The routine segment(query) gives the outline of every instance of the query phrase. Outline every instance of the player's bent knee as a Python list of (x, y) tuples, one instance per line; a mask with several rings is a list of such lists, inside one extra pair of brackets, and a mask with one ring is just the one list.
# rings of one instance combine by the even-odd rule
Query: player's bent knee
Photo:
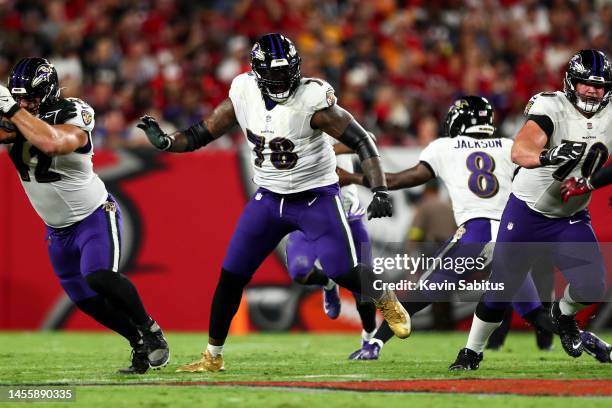
[(478, 304), (476, 309), (475, 314), (480, 320), (487, 322), (493, 323), (497, 323), (503, 321), (505, 315), (505, 311), (508, 306), (506, 303), (492, 303), (481, 300)]
[(86, 280), (88, 284), (95, 292), (100, 293), (104, 293), (108, 290), (114, 287), (115, 283), (120, 279), (120, 275), (118, 273), (107, 270), (101, 270), (90, 273), (86, 276)]
[(569, 293), (572, 300), (578, 303), (585, 305), (601, 302), (604, 296), (605, 292), (605, 285), (588, 285), (580, 286), (570, 285)]

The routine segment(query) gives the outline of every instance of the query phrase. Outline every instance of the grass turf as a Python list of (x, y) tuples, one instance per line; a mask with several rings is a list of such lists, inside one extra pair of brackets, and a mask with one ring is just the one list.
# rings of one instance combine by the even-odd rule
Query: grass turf
[(91, 333), (40, 333), (0, 332), (0, 384), (58, 384), (83, 385), (77, 388), (77, 405), (90, 406), (114, 405), (179, 406), (201, 405), (224, 406), (246, 403), (253, 406), (338, 406), (353, 403), (357, 406), (403, 405), (407, 403), (417, 403), (422, 406), (447, 406), (459, 403), (486, 403), (493, 406), (528, 406), (549, 404), (564, 405), (588, 402), (589, 406), (610, 405), (610, 398), (528, 397), (478, 395), (366, 393), (304, 390), (255, 389), (242, 387), (204, 387), (200, 386), (174, 387), (166, 385), (142, 386), (147, 383), (168, 383), (192, 381), (313, 381), (475, 378), (545, 378), (566, 379), (581, 378), (612, 379), (612, 365), (600, 363), (585, 355), (578, 359), (571, 359), (564, 354), (557, 341), (555, 351), (548, 353), (537, 351), (532, 333), (512, 333), (501, 352), (487, 352), (480, 370), (473, 372), (448, 372), (447, 368), (465, 342), (467, 333), (416, 333), (408, 340), (393, 340), (384, 348), (380, 361), (362, 362), (347, 361), (347, 355), (357, 347), (359, 340), (357, 335), (260, 334), (230, 338), (225, 349), (226, 372), (213, 374), (187, 374), (173, 372), (178, 365), (198, 358), (206, 340), (205, 334), (167, 333), (172, 352), (171, 365), (159, 371), (152, 371), (143, 376), (122, 376), (114, 373), (117, 368), (129, 365), (129, 345), (118, 336), (101, 332)]

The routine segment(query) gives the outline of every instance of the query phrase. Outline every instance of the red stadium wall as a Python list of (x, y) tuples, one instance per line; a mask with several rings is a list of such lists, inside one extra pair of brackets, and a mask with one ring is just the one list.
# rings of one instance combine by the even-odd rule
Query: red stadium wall
[[(168, 154), (153, 156), (154, 165), (145, 167), (131, 176), (114, 178), (107, 185), (130, 201), (131, 205), (123, 209), (139, 232), (134, 238), (137, 248), (126, 272), (132, 277), (152, 315), (168, 330), (207, 330), (210, 303), (227, 245), (246, 198), (243, 187), (238, 156), (235, 152), (217, 151), (203, 151), (194, 154), (178, 156)], [(40, 328), (64, 293), (51, 269), (45, 248), (44, 227), (27, 200), (13, 167), (5, 152), (0, 152), (0, 225), (0, 329), (35, 329)], [(612, 242), (612, 224), (609, 220), (608, 198), (612, 192), (610, 188), (595, 193), (591, 207), (595, 228), (601, 241)], [(324, 322), (317, 294), (307, 294), (298, 311), (303, 328), (337, 329), (355, 327), (349, 321), (324, 327), (315, 322)], [(289, 281), (283, 266), (275, 256), (270, 256), (252, 280), (255, 285), (288, 285)], [(99, 152), (95, 158), (96, 168), (102, 172), (120, 167), (125, 158), (114, 152)], [(89, 329), (101, 327), (78, 311), (69, 315), (63, 327), (70, 329)]]
[[(131, 269), (126, 271), (137, 286), (151, 314), (168, 329), (189, 330), (207, 329), (210, 303), (228, 242), (245, 201), (237, 156), (234, 152), (204, 152), (185, 156), (158, 155), (161, 168), (120, 182), (118, 188), (132, 200), (141, 224), (140, 248)], [(44, 240), (44, 226), (29, 203), (7, 154), (3, 151), (0, 155), (0, 178), (2, 182), (2, 198), (0, 202), (0, 220), (2, 227), (0, 239), (0, 329), (37, 329), (64, 293), (52, 271)], [(284, 269), (275, 257), (269, 257), (253, 280), (254, 283), (288, 283)], [(72, 314), (64, 327), (72, 329), (86, 329), (99, 327), (96, 322), (78, 312)], [(95, 155), (96, 168), (102, 170), (117, 165), (118, 157), (110, 152), (101, 152)]]

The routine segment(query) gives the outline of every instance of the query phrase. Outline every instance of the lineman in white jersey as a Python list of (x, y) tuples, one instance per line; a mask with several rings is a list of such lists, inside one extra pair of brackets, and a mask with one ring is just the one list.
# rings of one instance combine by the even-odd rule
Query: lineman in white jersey
[(450, 369), (476, 369), (481, 359), (485, 341), (501, 322), (504, 311), (533, 264), (544, 251), (552, 255), (556, 265), (569, 283), (562, 298), (553, 304), (551, 315), (565, 352), (574, 357), (580, 356), (585, 345), (574, 317), (575, 313), (586, 305), (601, 301), (605, 288), (605, 273), (601, 254), (591, 224), (587, 206), (591, 192), (574, 196), (564, 203), (561, 196), (560, 187), (564, 180), (577, 176), (589, 177), (597, 173), (608, 158), (612, 143), (612, 109), (609, 103), (612, 93), (612, 69), (608, 56), (597, 50), (582, 50), (571, 58), (565, 75), (564, 92), (541, 93), (532, 98), (526, 108), (527, 121), (518, 134), (512, 150), (512, 160), (521, 167), (513, 183), (512, 192), (503, 213), (493, 259), (491, 283), (504, 285), (504, 291), (487, 291), (477, 307), (466, 347), (462, 349)]
[(100, 323), (124, 336), (134, 348), (131, 366), (119, 372), (144, 374), (150, 367), (158, 368), (167, 364), (169, 357), (168, 347), (160, 328), (147, 314), (136, 289), (128, 278), (118, 272), (121, 231), (121, 214), (116, 202), (108, 193), (103, 183), (93, 171), (91, 132), (95, 124), (93, 108), (77, 98), (61, 99), (57, 73), (53, 65), (43, 58), (24, 58), (12, 68), (9, 78), (9, 89), (0, 85), (0, 110), (16, 126), (16, 138), (1, 141), (10, 144), (9, 153), (31, 204), (46, 224), (49, 254), (53, 268), (68, 296), (80, 309)]
[[(294, 281), (304, 285), (317, 285), (323, 287), (323, 305), (326, 315), (331, 319), (335, 319), (339, 316), (341, 309), (341, 301), (338, 287), (332, 279), (328, 278), (322, 270), (317, 257), (315, 245), (307, 239), (305, 234), (300, 231), (295, 231), (290, 234), (287, 241), (286, 249), (287, 267), (289, 274)], [(353, 151), (333, 138), (328, 138), (336, 153), (337, 167), (345, 171), (340, 175), (339, 179), (342, 206), (346, 215), (356, 252), (357, 261), (367, 265), (371, 265), (372, 252), (370, 240), (363, 219), (365, 212), (358, 199), (357, 188), (351, 181), (342, 175), (353, 172)], [(362, 345), (366, 344), (373, 336), (376, 328), (376, 310), (372, 302), (362, 300), (360, 294), (354, 294), (356, 305), (362, 324)]]
[[(386, 174), (389, 189), (401, 189), (421, 185), (434, 178), (440, 178), (449, 190), (456, 222), (459, 226), (456, 232), (439, 251), (437, 256), (445, 260), (462, 258), (477, 260), (481, 255), (486, 244), (495, 240), (503, 206), (510, 193), (511, 180), (516, 166), (509, 160), (513, 140), (494, 137), (493, 110), (487, 99), (477, 96), (465, 96), (455, 101), (449, 109), (445, 123), (445, 137), (433, 141), (421, 152), (419, 164), (402, 172)], [(434, 302), (447, 301), (454, 291), (449, 283), (458, 288), (458, 283), (475, 277), (477, 273), (486, 271), (486, 261), (482, 261), (462, 272), (440, 267), (426, 272), (420, 279), (427, 284), (438, 284), (447, 289), (431, 290), (421, 287), (409, 293), (403, 305), (411, 316)], [(522, 302), (514, 304), (516, 310), (525, 319), (539, 328), (551, 328), (532, 281), (528, 278), (520, 293)], [(389, 328), (383, 323), (372, 340), (360, 350), (357, 359), (368, 360), (377, 359), (383, 344), (391, 338)]]
[(201, 147), (224, 134), (238, 123), (251, 147), (255, 174), (254, 181), (260, 187), (244, 209), (229, 245), (212, 303), (208, 345), (201, 360), (178, 369), (187, 372), (219, 371), (224, 368), (222, 351), (232, 319), (238, 308), (243, 290), (260, 264), (287, 234), (297, 230), (302, 231), (315, 247), (324, 272), (338, 284), (350, 290), (373, 298), (398, 336), (407, 337), (410, 333), (409, 317), (392, 292), (372, 293), (371, 285), (361, 285), (361, 279), (372, 279), (371, 268), (357, 262), (351, 234), (340, 200), (334, 153), (324, 134), (334, 137), (357, 152), (373, 187), (374, 197), (367, 211), (372, 218), (391, 216), (392, 207), (375, 145), (364, 129), (343, 109), (337, 106), (333, 88), (321, 79), (301, 78), (299, 53), (287, 37), (275, 33), (265, 35), (256, 42), (251, 51), (251, 72), (239, 75), (233, 80), (228, 98), (217, 106), (207, 118), (185, 130), (166, 135), (152, 117), (145, 117), (140, 125), (153, 145), (160, 149), (175, 152), (189, 152)]

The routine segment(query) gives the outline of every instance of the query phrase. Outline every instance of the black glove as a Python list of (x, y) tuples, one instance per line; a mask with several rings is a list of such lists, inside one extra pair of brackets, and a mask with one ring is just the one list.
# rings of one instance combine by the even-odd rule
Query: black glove
[(386, 190), (379, 190), (374, 192), (373, 198), (367, 210), (368, 215), (368, 219), (376, 218), (389, 217), (393, 216), (393, 203), (388, 191)]
[(559, 145), (543, 151), (540, 154), (540, 162), (542, 166), (555, 165), (568, 160), (573, 160), (581, 156), (584, 150), (584, 144), (576, 142), (564, 142)]
[(173, 141), (172, 137), (164, 133), (161, 129), (155, 118), (146, 115), (141, 118), (142, 123), (138, 123), (137, 127), (143, 130), (151, 144), (158, 149), (163, 151), (168, 150), (171, 146)]
[[(66, 99), (60, 99), (50, 107), (47, 111), (49, 113), (40, 115), (40, 119), (51, 125), (55, 125), (64, 124), (69, 120), (77, 116), (77, 109), (76, 102)], [(51, 113), (55, 110), (55, 116)]]

